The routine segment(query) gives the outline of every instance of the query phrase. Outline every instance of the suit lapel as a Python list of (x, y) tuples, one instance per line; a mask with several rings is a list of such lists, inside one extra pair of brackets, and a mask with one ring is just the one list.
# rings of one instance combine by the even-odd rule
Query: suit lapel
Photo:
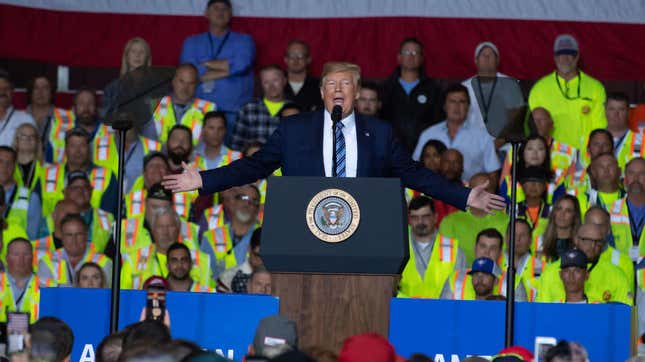
[(323, 137), (324, 119), (324, 115), (323, 111), (312, 112), (312, 117), (311, 128), (313, 145), (312, 150), (312, 160), (314, 163), (314, 169), (316, 172), (315, 176), (325, 177), (325, 173), (323, 157)]
[(369, 173), (371, 156), (370, 147), (370, 138), (373, 137), (370, 133), (369, 129), (367, 126), (367, 120), (359, 115), (357, 113), (355, 117), (356, 123), (357, 151), (358, 151), (357, 160), (357, 177), (368, 177)]

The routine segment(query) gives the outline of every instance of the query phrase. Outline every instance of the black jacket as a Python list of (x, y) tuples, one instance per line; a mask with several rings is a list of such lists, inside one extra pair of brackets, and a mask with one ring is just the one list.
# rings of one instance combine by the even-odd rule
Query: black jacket
[(298, 94), (294, 94), (293, 90), (288, 82), (285, 88), (285, 97), (300, 106), (304, 112), (314, 111), (322, 108), (322, 100), (320, 92), (320, 85), (318, 79), (308, 75), (305, 79), (304, 83)]
[(392, 124), (396, 133), (404, 147), (410, 152), (414, 150), (416, 143), (421, 132), (426, 128), (441, 121), (440, 116), (441, 105), (440, 91), (435, 81), (428, 77), (422, 72), (420, 77), (420, 81), (408, 95), (399, 83), (400, 71), (398, 67), (394, 72), (385, 82), (383, 88), (382, 110), (381, 113), (384, 119), (389, 120)]

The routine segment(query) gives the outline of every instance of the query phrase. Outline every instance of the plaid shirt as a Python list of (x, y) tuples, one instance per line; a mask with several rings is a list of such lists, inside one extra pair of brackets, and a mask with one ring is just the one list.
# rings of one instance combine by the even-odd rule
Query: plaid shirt
[(272, 117), (262, 99), (255, 99), (246, 104), (240, 109), (238, 118), (233, 132), (231, 148), (240, 152), (249, 142), (258, 141), (264, 143), (277, 127), (280, 121), (279, 117)]

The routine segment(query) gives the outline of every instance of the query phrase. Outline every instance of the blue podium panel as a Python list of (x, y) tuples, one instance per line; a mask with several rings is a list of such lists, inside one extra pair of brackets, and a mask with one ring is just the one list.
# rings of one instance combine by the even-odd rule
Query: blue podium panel
[[(492, 356), (502, 349), (504, 344), (505, 312), (505, 303), (500, 301), (489, 301), (485, 302), (418, 299), (401, 299), (393, 298), (391, 302), (389, 338), (400, 355), (407, 357), (416, 352), (424, 353), (438, 361), (459, 361), (471, 355)], [(516, 303), (515, 344), (524, 346), (533, 352), (535, 337), (540, 336), (577, 341), (586, 347), (591, 361), (624, 361), (629, 357), (630, 343), (631, 307), (621, 304), (608, 304), (580, 305), (549, 303)]]
[[(170, 292), (167, 295), (167, 309), (169, 313), (172, 337), (191, 340), (210, 350), (219, 350), (223, 355), (236, 360), (242, 360), (252, 339), (259, 320), (266, 316), (280, 313), (278, 298), (270, 296), (203, 293)], [(41, 290), (40, 316), (55, 316), (67, 322), (74, 332), (75, 338), (72, 360), (77, 361), (84, 357), (91, 356), (100, 342), (109, 332), (110, 291), (105, 289), (45, 288)], [(145, 291), (126, 290), (121, 293), (119, 320), (120, 329), (139, 320), (141, 312), (145, 305), (146, 295)]]

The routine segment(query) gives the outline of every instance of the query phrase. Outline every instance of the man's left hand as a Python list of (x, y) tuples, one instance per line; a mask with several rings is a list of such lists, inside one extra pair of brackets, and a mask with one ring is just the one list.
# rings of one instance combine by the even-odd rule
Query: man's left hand
[(494, 210), (503, 210), (506, 208), (506, 204), (504, 198), (498, 195), (492, 194), (487, 192), (486, 188), (488, 185), (488, 180), (486, 183), (482, 184), (471, 189), (471, 191), (468, 196), (467, 202), (467, 206), (476, 209), (484, 211), (488, 214), (492, 214)]

